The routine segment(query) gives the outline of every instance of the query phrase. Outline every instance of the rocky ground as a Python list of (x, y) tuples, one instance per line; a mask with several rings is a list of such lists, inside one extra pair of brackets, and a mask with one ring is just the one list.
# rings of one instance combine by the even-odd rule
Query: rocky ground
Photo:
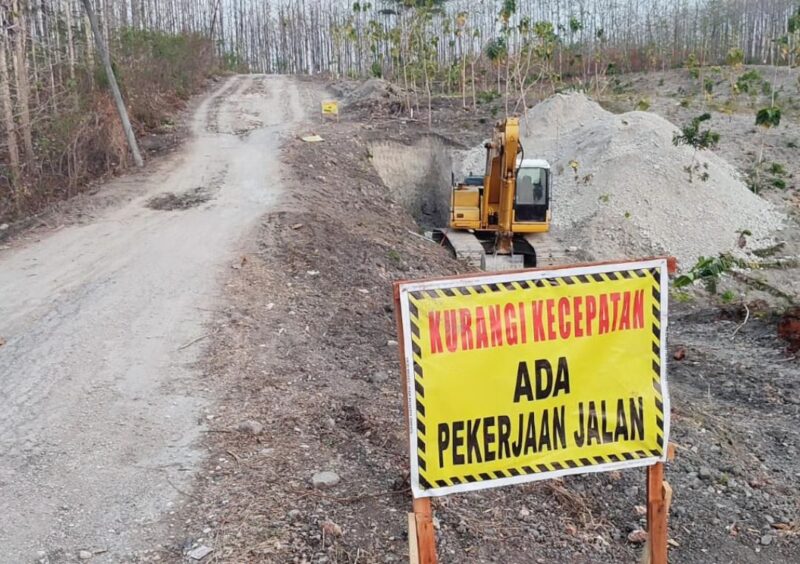
[[(186, 505), (167, 520), (174, 534), (169, 547), (142, 558), (179, 561), (212, 549), (205, 562), (399, 562), (407, 560), (406, 515), (411, 503), (391, 286), (393, 280), (457, 273), (465, 268), (421, 235), (403, 196), (387, 187), (372, 164), (372, 146), (379, 140), (411, 145), (428, 132), (426, 123), (397, 118), (393, 98), (375, 101), (371, 93), (368, 105), (351, 104), (339, 120), (307, 125), (324, 139), (322, 143), (286, 142), (282, 156), (286, 197), (277, 210), (264, 217), (244, 255), (231, 266), (225, 301), (215, 314), (203, 366), (215, 402), (207, 417), (207, 462), (191, 490), (184, 491)], [(677, 445), (677, 457), (666, 469), (675, 492), (670, 521), (671, 562), (797, 562), (800, 558), (798, 519), (800, 508), (798, 362), (777, 336), (778, 316), (789, 300), (742, 289), (742, 297), (727, 305), (696, 290), (672, 300), (669, 375), (673, 408), (672, 439)], [(439, 554), (442, 562), (632, 562), (642, 555), (644, 471), (633, 470), (567, 478), (434, 500)], [(481, 140), (492, 122), (490, 107), (477, 115), (460, 109), (460, 100), (437, 101), (432, 132), (445, 145), (466, 148)]]

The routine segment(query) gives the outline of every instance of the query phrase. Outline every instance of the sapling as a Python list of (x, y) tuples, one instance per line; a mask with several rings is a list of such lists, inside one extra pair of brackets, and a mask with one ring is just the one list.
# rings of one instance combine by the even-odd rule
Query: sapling
[[(673, 135), (673, 142), (674, 146), (685, 145), (691, 146), (694, 150), (690, 165), (684, 169), (689, 173), (689, 182), (693, 182), (693, 172), (698, 171), (701, 167), (696, 161), (697, 151), (701, 149), (710, 149), (714, 147), (718, 144), (720, 138), (720, 134), (710, 129), (701, 129), (701, 124), (711, 119), (710, 113), (705, 113), (692, 119), (690, 123), (686, 125)], [(709, 177), (708, 172), (703, 172), (700, 176), (701, 180), (706, 181)], [(707, 163), (703, 168), (707, 168)]]

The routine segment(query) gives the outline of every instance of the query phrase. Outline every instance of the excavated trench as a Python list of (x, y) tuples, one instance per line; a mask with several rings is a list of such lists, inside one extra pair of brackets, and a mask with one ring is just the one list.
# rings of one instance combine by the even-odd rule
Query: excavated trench
[(420, 227), (425, 230), (447, 225), (450, 202), (451, 173), (453, 169), (453, 149), (440, 139), (435, 137), (422, 137), (411, 145), (390, 141), (383, 141), (371, 145), (372, 163), (384, 183), (400, 204), (404, 206), (414, 218)]

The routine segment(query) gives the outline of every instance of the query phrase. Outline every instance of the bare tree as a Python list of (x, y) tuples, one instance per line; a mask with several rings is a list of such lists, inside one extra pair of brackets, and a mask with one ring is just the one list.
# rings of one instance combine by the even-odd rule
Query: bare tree
[(26, 38), (26, 30), (25, 15), (18, 0), (13, 0), (12, 9), (15, 20), (13, 27), (14, 45), (13, 58), (15, 73), (17, 92), (16, 100), (17, 104), (17, 111), (19, 115), (21, 134), (27, 164), (34, 164), (35, 158), (32, 136), (30, 108), (29, 100), (30, 90), (27, 63)]
[(142, 167), (144, 164), (132, 126), (112, 67), (110, 58), (107, 47), (99, 29), (97, 19), (90, 0), (82, 0), (94, 36), (96, 47), (105, 69), (106, 74), (129, 147), (137, 167)]
[[(6, 131), (7, 143), (7, 147), (9, 155), (9, 165), (11, 176), (11, 186), (15, 187), (20, 177), (20, 159), (13, 113), (13, 106), (9, 84), (9, 77), (6, 54), (7, 46), (6, 35), (4, 32), (0, 48), (0, 104), (2, 104), (2, 111), (3, 123)], [(0, 23), (2, 23), (5, 15), (0, 7)]]

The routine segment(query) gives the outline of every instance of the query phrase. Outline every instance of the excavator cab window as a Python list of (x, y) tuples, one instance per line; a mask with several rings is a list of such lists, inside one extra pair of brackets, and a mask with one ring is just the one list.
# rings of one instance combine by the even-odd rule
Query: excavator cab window
[(549, 171), (544, 168), (519, 168), (517, 176), (515, 206), (515, 221), (541, 222), (546, 220), (549, 196), (548, 191)]

